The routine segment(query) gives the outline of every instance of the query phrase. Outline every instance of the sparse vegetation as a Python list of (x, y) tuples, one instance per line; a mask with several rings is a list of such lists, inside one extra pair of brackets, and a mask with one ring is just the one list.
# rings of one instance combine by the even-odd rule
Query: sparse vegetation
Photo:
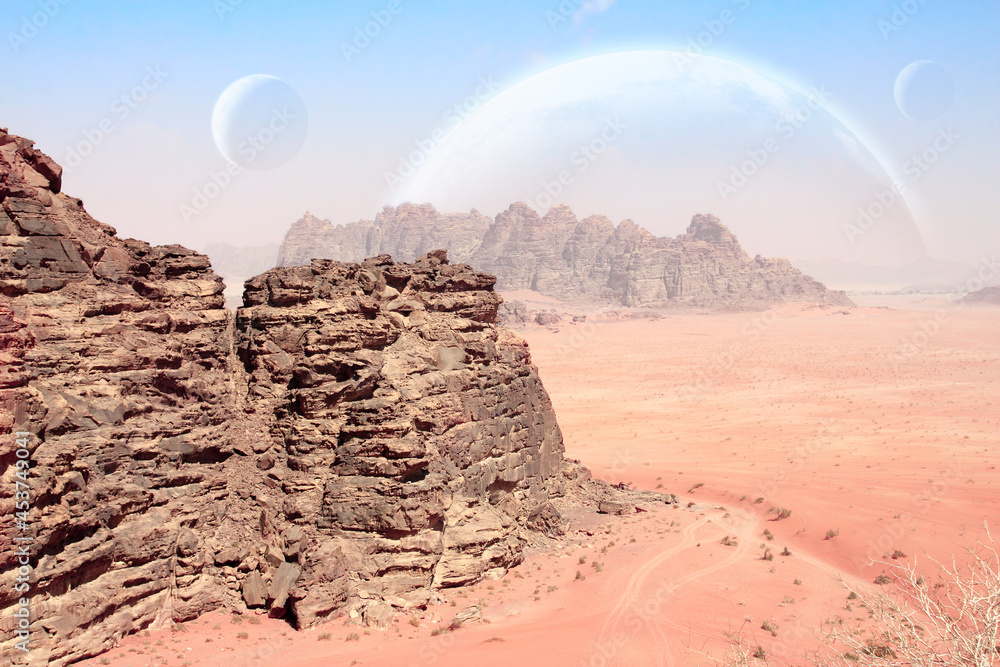
[(733, 536), (727, 535), (720, 542), (723, 546), (732, 547), (738, 546), (738, 542), (737, 538)]
[(773, 540), (774, 536), (769, 529), (765, 529), (763, 532), (763, 536), (769, 541)]
[[(876, 666), (904, 665), (921, 666), (944, 665), (954, 667), (991, 667), (1000, 663), (1000, 553), (986, 526), (986, 539), (967, 551), (965, 558), (956, 557), (946, 564), (929, 558), (939, 568), (939, 581), (929, 585), (913, 565), (892, 563), (890, 572), (878, 575), (874, 582), (880, 586), (892, 584), (890, 590), (864, 587), (849, 593), (848, 600), (855, 600), (868, 611), (868, 615), (855, 618), (853, 624), (838, 616), (824, 622), (829, 643), (828, 649), (811, 658), (810, 663), (822, 667), (857, 663)], [(747, 660), (752, 655), (746, 637), (729, 634), (730, 648), (726, 661), (714, 660), (721, 664), (739, 666), (754, 664)], [(769, 630), (767, 621), (762, 629)]]
[(345, 637), (345, 641), (360, 641), (360, 635), (357, 633), (350, 633)]
[(896, 548), (893, 552), (891, 556), (892, 559), (896, 560), (907, 557), (907, 554), (900, 550)]
[(839, 530), (831, 529), (830, 529), (826, 532), (825, 539), (826, 540), (830, 540), (839, 535)]
[(761, 560), (768, 561), (773, 561), (774, 555), (770, 548), (765, 548), (764, 552), (761, 557)]
[(787, 557), (792, 555), (792, 552), (788, 549), (787, 545), (786, 548), (785, 546), (779, 555)]
[(705, 485), (703, 484), (705, 483), (698, 482), (700, 483), (696, 483), (688, 490), (688, 494), (693, 492), (697, 489)]
[(248, 639), (249, 637), (248, 633), (246, 632), (240, 632), (236, 635), (238, 639)]
[(772, 506), (768, 511), (768, 514), (775, 514), (773, 521), (777, 521), (785, 519), (791, 516), (791, 510), (781, 507)]
[(778, 625), (772, 620), (764, 620), (760, 628), (770, 633), (773, 637), (777, 637)]

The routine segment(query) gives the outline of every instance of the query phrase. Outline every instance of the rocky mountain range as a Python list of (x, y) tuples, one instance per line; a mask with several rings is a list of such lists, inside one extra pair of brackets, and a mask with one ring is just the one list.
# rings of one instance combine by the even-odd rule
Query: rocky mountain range
[(659, 238), (627, 219), (616, 226), (607, 217), (596, 215), (579, 220), (567, 206), (557, 206), (541, 217), (524, 203), (515, 203), (493, 220), (474, 211), (467, 214), (440, 214), (429, 204), (386, 207), (373, 219), (337, 226), (309, 214), (292, 225), (282, 243), (277, 260), (279, 267), (306, 264), (315, 257), (357, 262), (374, 255), (385, 254), (406, 262), (433, 248), (447, 248), (451, 257), (497, 277), (499, 290), (529, 289), (563, 300), (617, 304), (632, 307), (697, 306), (718, 309), (754, 309), (785, 301), (805, 301), (841, 306), (853, 305), (844, 293), (831, 290), (794, 268), (787, 260), (747, 256), (734, 235), (713, 215), (695, 215), (686, 233), (675, 238)]
[[(381, 255), (355, 264), (320, 259), (292, 268), (275, 268), (247, 281), (243, 307), (235, 314), (223, 308), (223, 284), (205, 256), (177, 245), (157, 246), (117, 236), (114, 229), (89, 217), (80, 200), (61, 193), (61, 168), (26, 140), (1, 130), (0, 137), (0, 475), (5, 490), (0, 496), (0, 657), (15, 664), (65, 665), (109, 649), (125, 634), (144, 628), (185, 621), (215, 608), (264, 608), (303, 629), (345, 612), (382, 628), (401, 610), (428, 603), (437, 590), (495, 576), (521, 560), (526, 545), (558, 537), (565, 529), (565, 507), (596, 506), (623, 493), (589, 479), (589, 471), (563, 456), (562, 435), (524, 339), (495, 323), (500, 302), (493, 276), (448, 261), (445, 251), (432, 251), (403, 264)], [(29, 489), (14, 504), (18, 479)], [(14, 613), (28, 607), (27, 628)], [(27, 543), (29, 566), (17, 553)], [(20, 575), (29, 587), (14, 588)], [(29, 654), (16, 644), (29, 640)]]

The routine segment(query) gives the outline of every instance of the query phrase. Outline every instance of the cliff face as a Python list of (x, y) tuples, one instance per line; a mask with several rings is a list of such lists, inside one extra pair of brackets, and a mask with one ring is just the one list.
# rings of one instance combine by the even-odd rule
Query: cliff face
[(24, 528), (14, 523), (14, 500), (5, 492), (0, 501), (0, 593), (5, 659), (23, 657), (12, 645), (13, 602), (25, 593), (14, 593), (15, 537), (28, 537), (33, 566), (28, 593), (32, 613), (31, 660), (37, 664), (63, 664), (93, 646), (107, 646), (122, 633), (166, 617), (190, 617), (220, 602), (226, 591), (225, 581), (209, 575), (206, 541), (219, 503), (228, 495), (221, 469), (233, 451), (225, 426), (232, 414), (227, 399), (227, 313), (222, 308), (222, 281), (211, 271), (206, 257), (177, 246), (152, 247), (140, 241), (122, 239), (86, 214), (80, 201), (59, 193), (59, 168), (21, 138), (0, 132), (0, 328), (7, 354), (16, 361), (5, 369), (6, 382), (0, 392), (0, 466), (5, 490), (14, 488), (14, 430), (30, 432), (30, 511)]
[[(337, 227), (311, 217), (294, 224), (285, 237), (278, 263), (289, 266), (314, 258), (352, 259), (359, 251), (359, 236), (379, 240), (378, 251), (406, 261), (412, 258), (417, 239), (446, 230), (445, 235), (462, 241), (455, 243), (459, 259), (498, 277), (498, 290), (532, 289), (559, 299), (616, 303), (628, 306), (669, 306), (684, 305), (717, 308), (757, 308), (784, 301), (805, 301), (845, 306), (853, 305), (843, 292), (832, 291), (795, 269), (786, 259), (748, 258), (734, 235), (713, 215), (695, 215), (686, 233), (673, 239), (656, 237), (627, 219), (616, 227), (604, 216), (591, 216), (579, 222), (566, 206), (553, 207), (543, 218), (525, 204), (517, 203), (491, 221), (474, 212), (468, 216), (442, 215), (429, 206), (402, 205), (399, 209), (386, 208), (375, 221)], [(404, 226), (389, 222), (402, 218), (408, 222)]]
[[(561, 433), (523, 339), (495, 325), (498, 303), (493, 277), (447, 262), (444, 252), (434, 252), (407, 266), (379, 256), (360, 265), (320, 260), (304, 267), (272, 270), (247, 282), (245, 304), (235, 317), (221, 306), (223, 286), (204, 256), (184, 248), (124, 240), (86, 213), (80, 201), (60, 193), (60, 168), (23, 139), (1, 132), (0, 148), (0, 478), (12, 490), (17, 472), (14, 431), (30, 432), (30, 509), (24, 527), (16, 524), (12, 495), (0, 494), (0, 628), (0, 657), (32, 664), (64, 665), (112, 647), (122, 635), (151, 625), (187, 620), (216, 607), (265, 607), (305, 628), (350, 607), (372, 623), (429, 598), (436, 587), (460, 585), (519, 562), (525, 541), (561, 531), (562, 521), (550, 502), (589, 474), (563, 461)], [(26, 658), (15, 646), (16, 599), (30, 598), (30, 652)], [(16, 593), (16, 537), (31, 537), (30, 590)]]
[(315, 538), (301, 555), (305, 565), (321, 567), (303, 575), (301, 590), (293, 593), (293, 608), (300, 622), (309, 623), (330, 606), (321, 564), (337, 562), (358, 575), (362, 597), (401, 598), (411, 604), (426, 604), (432, 588), (476, 582), (490, 570), (507, 568), (521, 560), (518, 518), (523, 520), (560, 491), (563, 481), (562, 439), (550, 403), (533, 366), (524, 339), (494, 325), (500, 299), (493, 291), (494, 277), (447, 263), (444, 251), (436, 251), (409, 265), (395, 264), (385, 255), (357, 264), (318, 260), (305, 267), (275, 269), (247, 282), (246, 305), (237, 315), (238, 348), (249, 372), (251, 397), (275, 416), (270, 433), (280, 446), (267, 453), (269, 473), (285, 492), (283, 513)]

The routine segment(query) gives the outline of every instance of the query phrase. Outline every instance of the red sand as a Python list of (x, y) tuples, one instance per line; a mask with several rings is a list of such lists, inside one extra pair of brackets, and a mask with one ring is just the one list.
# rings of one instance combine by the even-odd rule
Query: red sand
[[(300, 634), (281, 621), (254, 616), (233, 624), (228, 614), (215, 613), (185, 625), (184, 631), (158, 630), (123, 640), (119, 647), (85, 665), (269, 665), (275, 667), (453, 665), (703, 665), (711, 662), (697, 650), (722, 657), (725, 631), (739, 628), (769, 651), (770, 664), (802, 664), (801, 652), (820, 637), (827, 619), (864, 617), (863, 610), (847, 611), (842, 581), (871, 582), (896, 550), (915, 556), (948, 557), (982, 537), (984, 518), (1000, 524), (1000, 321), (997, 310), (927, 308), (904, 311), (864, 308), (848, 311), (791, 306), (761, 314), (672, 314), (660, 321), (564, 324), (558, 332), (535, 326), (525, 332), (564, 431), (568, 455), (581, 459), (601, 478), (679, 494), (682, 508), (655, 507), (627, 518), (575, 517), (573, 540), (556, 554), (534, 554), (502, 580), (445, 595), (449, 602), (412, 616), (400, 614), (398, 626), (382, 633), (338, 620)], [(485, 599), (485, 622), (434, 636), (462, 608)], [(774, 522), (771, 506), (791, 509), (790, 517)], [(777, 624), (777, 637), (760, 628), (765, 619)], [(773, 551), (774, 560), (761, 560), (765, 545)], [(720, 543), (731, 535), (737, 546)], [(932, 563), (917, 559), (932, 574)]]

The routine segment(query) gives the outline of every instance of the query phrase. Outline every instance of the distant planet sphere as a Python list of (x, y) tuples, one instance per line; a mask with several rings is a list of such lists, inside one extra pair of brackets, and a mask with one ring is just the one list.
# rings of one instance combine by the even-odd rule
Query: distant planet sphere
[(936, 120), (945, 114), (952, 104), (954, 96), (954, 83), (948, 71), (941, 65), (932, 61), (922, 60), (912, 63), (904, 68), (897, 77), (894, 88), (894, 95), (897, 106), (904, 115), (913, 120), (926, 121)]
[(212, 132), (217, 148), (224, 157), (242, 167), (255, 170), (270, 170), (283, 166), (293, 159), (304, 145), (308, 129), (308, 117), (303, 101), (293, 88), (280, 79), (268, 75), (258, 74), (242, 78), (229, 85), (218, 98), (212, 114)]
[(580, 59), (542, 71), (492, 96), (463, 118), (447, 125), (448, 135), (429, 134), (406, 147), (386, 178), (391, 192), (386, 203), (430, 203), (445, 212), (476, 210), (494, 216), (515, 201), (524, 201), (542, 214), (559, 203), (570, 206), (579, 217), (602, 213), (616, 223), (628, 218), (658, 235), (673, 236), (683, 232), (695, 213), (715, 213), (737, 236), (750, 255), (901, 265), (926, 254), (922, 238), (905, 198), (908, 191), (872, 152), (864, 139), (829, 109), (837, 94), (820, 87), (803, 90), (741, 64), (689, 53), (653, 50), (613, 53)]

